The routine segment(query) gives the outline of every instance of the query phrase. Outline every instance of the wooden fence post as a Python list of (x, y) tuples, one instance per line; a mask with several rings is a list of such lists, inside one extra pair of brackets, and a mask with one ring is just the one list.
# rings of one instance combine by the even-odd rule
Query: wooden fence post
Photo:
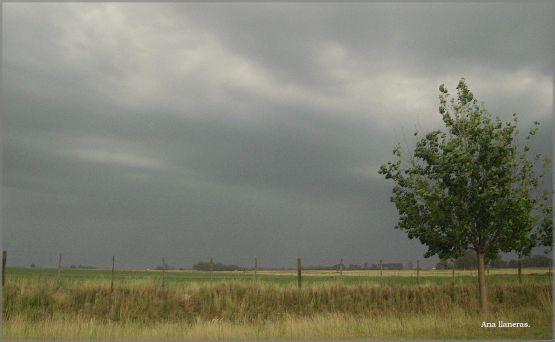
[(255, 258), (254, 261), (254, 278), (256, 281), (257, 277), (257, 258)]
[(57, 275), (58, 281), (60, 281), (61, 271), (62, 254), (60, 253), (59, 252), (58, 265), (58, 270)]
[(340, 259), (339, 269), (340, 277), (344, 276), (343, 275), (343, 259)]
[(166, 264), (165, 257), (163, 257), (162, 260), (162, 288), (166, 287), (165, 286), (165, 274)]
[(455, 284), (455, 264), (453, 261), (452, 268), (452, 286), (456, 285)]
[(383, 285), (383, 261), (381, 258), (379, 262), (380, 268), (380, 284)]
[(213, 278), (213, 272), (214, 268), (213, 259), (211, 256), (210, 261), (209, 267), (210, 271), (210, 279), (212, 282)]
[(518, 261), (518, 281), (521, 282), (522, 282), (522, 266), (521, 259), (519, 256)]
[(301, 258), (298, 258), (297, 261), (297, 277), (298, 287), (301, 288), (302, 284), (302, 280), (301, 269), (302, 267)]
[(4, 287), (5, 281), (5, 272), (7, 257), (7, 251), (5, 250), (3, 250), (2, 255), (2, 287)]
[(419, 271), (420, 273), (419, 258), (417, 261), (417, 284), (419, 284)]
[(113, 256), (112, 259), (112, 263), (111, 280), (111, 287), (110, 285), (111, 291), (113, 291), (114, 279), (115, 260), (115, 256)]

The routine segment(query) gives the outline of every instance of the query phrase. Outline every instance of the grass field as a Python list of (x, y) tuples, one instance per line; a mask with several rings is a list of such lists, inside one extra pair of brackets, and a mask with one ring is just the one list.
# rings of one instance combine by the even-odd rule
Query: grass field
[[(552, 335), (552, 293), (551, 278), (545, 269), (526, 269), (522, 284), (517, 281), (516, 270), (492, 270), (488, 279), (489, 313), (480, 314), (476, 291), (476, 279), (472, 271), (457, 272), (455, 286), (451, 286), (451, 271), (420, 271), (420, 284), (416, 284), (415, 271), (384, 271), (384, 285), (380, 286), (379, 271), (345, 271), (340, 278), (336, 272), (322, 271), (304, 271), (302, 289), (296, 288), (296, 274), (292, 271), (259, 271), (255, 280), (253, 272), (221, 272), (169, 271), (164, 275), (159, 271), (116, 271), (114, 289), (110, 290), (111, 270), (62, 270), (60, 280), (55, 269), (8, 268), (6, 274), (7, 281), (3, 294), (3, 338), (18, 339), (349, 339), (359, 338), (460, 339), (550, 339)], [(481, 328), (482, 322), (528, 322), (530, 328)]]
[[(253, 271), (224, 271), (218, 272), (186, 271), (168, 271), (164, 274), (160, 271), (117, 270), (114, 274), (114, 286), (128, 286), (139, 283), (157, 285), (161, 285), (163, 280), (167, 286), (182, 287), (192, 283), (209, 283), (233, 280), (238, 281), (257, 282), (287, 286), (297, 284), (297, 275), (296, 270), (264, 271), (257, 271), (256, 280)], [(62, 269), (58, 279), (58, 269), (18, 268), (7, 268), (6, 273), (7, 281), (19, 284), (40, 281), (59, 281), (65, 286), (79, 286), (84, 283), (109, 284), (111, 280), (111, 270), (101, 269)], [(336, 271), (317, 271), (310, 270), (302, 272), (304, 285), (315, 285), (332, 282), (356, 285), (361, 284), (380, 284), (382, 281), (379, 270), (363, 271), (343, 271), (343, 277)], [(417, 285), (416, 270), (383, 270), (383, 284), (388, 285)], [(452, 280), (452, 270), (420, 270), (419, 275), (419, 284), (450, 284)], [(487, 281), (491, 284), (517, 282), (518, 278), (516, 269), (496, 269), (491, 271)], [(523, 269), (524, 279), (531, 282), (544, 281), (549, 278), (548, 270), (540, 268)], [(471, 284), (476, 282), (476, 271), (470, 270), (455, 270), (455, 283), (460, 284)]]

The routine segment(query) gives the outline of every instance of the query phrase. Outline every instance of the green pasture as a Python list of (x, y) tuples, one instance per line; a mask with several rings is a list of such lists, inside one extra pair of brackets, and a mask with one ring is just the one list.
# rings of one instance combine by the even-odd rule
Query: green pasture
[[(183, 271), (173, 271), (115, 270), (114, 275), (114, 286), (119, 287), (139, 284), (174, 287), (180, 287), (193, 284), (212, 283), (217, 283), (229, 281), (266, 283), (287, 286), (297, 286), (297, 277), (295, 271), (259, 271), (255, 278), (254, 271), (220, 271), (208, 272), (187, 270)], [(351, 271), (345, 272), (341, 276), (339, 272), (327, 271), (303, 271), (302, 282), (303, 286), (337, 283), (349, 285), (370, 284), (395, 286), (436, 285), (449, 284), (453, 281), (451, 271), (429, 270), (421, 271), (418, 281), (414, 270), (402, 270), (400, 271), (384, 271), (381, 278), (379, 271)], [(58, 282), (62, 286), (78, 286), (84, 284), (111, 284), (112, 270), (104, 269), (61, 269), (59, 273), (57, 269), (37, 268), (6, 268), (6, 282), (16, 284), (29, 284)], [(517, 271), (508, 269), (501, 272), (495, 269), (488, 277), (488, 283), (495, 284), (518, 282)], [(542, 282), (552, 280), (547, 269), (534, 269), (523, 272), (523, 280), (529, 282)], [(471, 284), (477, 281), (475, 271), (455, 271), (455, 284)]]

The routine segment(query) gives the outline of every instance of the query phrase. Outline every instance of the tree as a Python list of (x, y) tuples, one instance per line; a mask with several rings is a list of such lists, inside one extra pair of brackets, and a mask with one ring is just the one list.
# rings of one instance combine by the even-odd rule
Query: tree
[(235, 271), (239, 270), (240, 271), (245, 270), (245, 268), (235, 265), (229, 265), (221, 263), (214, 263), (212, 259), (208, 262), (203, 261), (199, 261), (197, 264), (193, 265), (193, 270), (206, 271)]
[[(426, 134), (416, 132), (417, 142), (413, 153), (403, 153), (398, 143), (393, 150), (395, 161), (381, 165), (379, 173), (395, 182), (391, 199), (398, 209), (400, 219), (395, 228), (406, 231), (410, 239), (417, 238), (428, 247), (425, 257), (437, 255), (442, 259), (459, 258), (468, 249), (475, 251), (477, 256), (480, 303), (483, 312), (487, 311), (487, 301), (485, 281), (485, 260), (494, 258), (501, 252), (515, 251), (525, 253), (536, 244), (552, 224), (541, 216), (550, 211), (544, 207), (552, 205), (546, 200), (541, 200), (535, 191), (540, 189), (542, 175), (536, 175), (535, 164), (542, 156), (538, 154), (531, 160), (528, 155), (530, 148), (528, 144), (520, 149), (518, 141), (518, 120), (515, 113), (512, 121), (504, 122), (496, 116), (494, 120), (483, 105), (478, 103), (462, 78), (457, 85), (457, 97), (453, 99), (444, 85), (440, 85), (440, 103), (439, 110), (446, 130), (436, 130)], [(527, 137), (527, 142), (536, 133), (539, 123), (535, 122)], [(545, 159), (544, 166), (548, 165), (549, 160)]]
[(501, 256), (499, 256), (496, 258), (491, 260), (490, 263), (490, 267), (495, 268), (504, 268), (508, 267), (508, 263), (501, 258)]
[[(522, 281), (522, 258), (530, 255), (533, 247), (538, 246), (545, 246), (552, 250), (552, 204), (551, 193), (546, 189), (540, 194), (543, 184), (543, 180), (550, 161), (548, 158), (544, 158), (542, 172), (536, 176), (536, 164), (541, 160), (541, 154), (537, 153), (531, 158), (529, 155), (531, 149), (530, 142), (531, 138), (537, 133), (539, 124), (538, 122), (534, 122), (534, 126), (529, 132), (525, 139), (524, 148), (518, 152), (517, 162), (515, 163), (514, 192), (515, 198), (521, 199), (519, 204), (516, 208), (520, 211), (520, 215), (515, 215), (521, 220), (516, 223), (520, 225), (524, 228), (519, 233), (529, 235), (524, 238), (520, 236), (515, 237), (513, 249), (518, 254), (517, 264), (519, 281)], [(514, 121), (517, 122), (516, 115)]]
[(460, 269), (467, 269), (465, 270), (471, 269), (475, 269), (477, 266), (477, 256), (475, 251), (473, 250), (466, 250), (463, 255), (459, 256), (454, 262), (455, 266), (455, 268)]
[[(537, 230), (534, 232), (534, 236), (539, 243), (539, 245), (547, 247), (545, 254), (553, 250), (553, 207), (549, 205), (544, 205), (542, 209), (543, 219)], [(545, 194), (543, 199), (545, 203), (551, 203), (552, 201), (551, 197), (549, 193)]]
[(437, 263), (435, 268), (438, 270), (444, 270), (451, 269), (453, 265), (448, 262), (448, 260), (444, 260), (442, 259)]
[(550, 267), (551, 263), (551, 258), (548, 257), (544, 255), (533, 255), (529, 257), (522, 260), (522, 265), (525, 267)]
[[(521, 265), (524, 267), (550, 267), (552, 259), (544, 255), (534, 255), (520, 260)], [(509, 266), (518, 266), (519, 262), (519, 261), (512, 259), (508, 262)]]

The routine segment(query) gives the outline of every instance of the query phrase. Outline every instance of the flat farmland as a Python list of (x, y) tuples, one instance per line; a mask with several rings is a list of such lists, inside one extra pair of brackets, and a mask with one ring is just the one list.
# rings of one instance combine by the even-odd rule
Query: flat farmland
[[(379, 271), (344, 271), (342, 275), (335, 271), (303, 271), (302, 288), (297, 288), (296, 270), (258, 271), (256, 277), (252, 271), (226, 272), (118, 270), (114, 272), (114, 285), (111, 289), (112, 271), (104, 269), (61, 269), (59, 275), (57, 269), (7, 268), (3, 297), (3, 338), (10, 339), (310, 339), (400, 338), (419, 339), (479, 339), (483, 338), (526, 339), (550, 339), (552, 335), (552, 296), (551, 277), (547, 269), (524, 269), (522, 282), (518, 281), (516, 269), (491, 270), (488, 279), (489, 313), (480, 313), (476, 289), (476, 278), (473, 271), (455, 271), (455, 285), (451, 285), (451, 270), (421, 270), (418, 284), (415, 270), (383, 271), (383, 284)], [(481, 328), (482, 322), (499, 322), (527, 322), (530, 328), (498, 329)]]
[[(170, 270), (163, 272), (159, 270), (115, 270), (114, 275), (114, 286), (130, 286), (134, 284), (143, 284), (175, 286), (179, 287), (194, 284), (225, 282), (231, 280), (241, 282), (255, 282), (287, 286), (297, 284), (297, 270), (258, 270), (255, 277), (254, 271), (219, 271), (209, 272), (189, 270), (180, 271)], [(367, 284), (402, 286), (441, 284), (452, 284), (452, 270), (420, 270), (417, 283), (417, 270), (384, 270), (380, 278), (380, 270), (351, 270), (343, 271), (341, 275), (338, 271), (328, 270), (302, 270), (302, 282), (304, 286), (339, 283), (348, 285)], [(6, 278), (8, 283), (23, 284), (31, 284), (37, 282), (59, 282), (65, 286), (78, 286), (84, 283), (104, 285), (112, 283), (112, 271), (108, 269), (61, 269), (59, 273), (57, 269), (39, 268), (6, 268)], [(517, 269), (494, 269), (489, 271), (488, 282), (492, 284), (518, 282)], [(529, 282), (536, 282), (549, 281), (550, 275), (547, 268), (528, 268), (522, 270), (523, 279)], [(476, 270), (455, 270), (455, 284), (470, 284), (476, 282)]]

